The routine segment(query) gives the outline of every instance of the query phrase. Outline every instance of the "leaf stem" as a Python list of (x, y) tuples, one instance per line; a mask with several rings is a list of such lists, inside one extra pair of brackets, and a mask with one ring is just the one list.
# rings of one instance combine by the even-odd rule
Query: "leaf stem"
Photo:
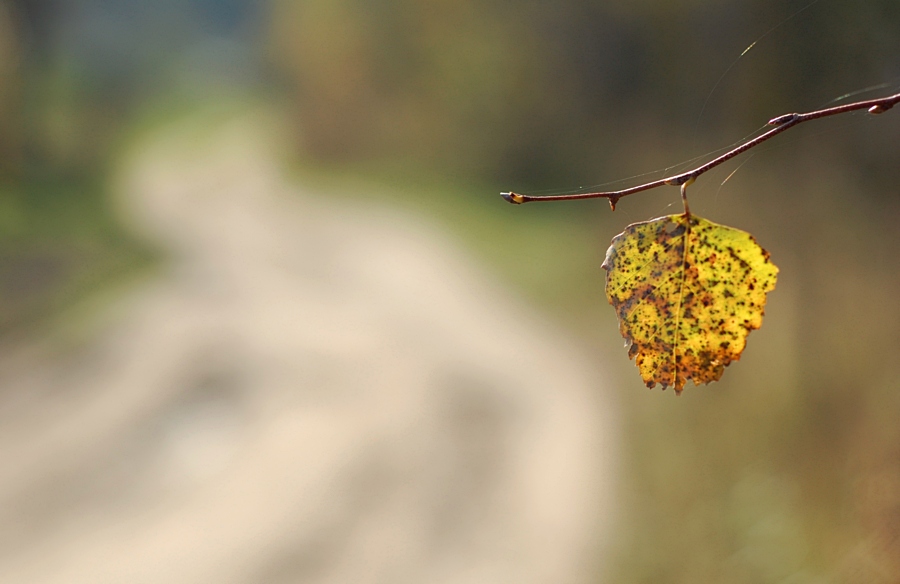
[(681, 184), (681, 196), (685, 215), (688, 220), (688, 226), (691, 213), (687, 198), (687, 187), (694, 182), (695, 178), (691, 177), (687, 180)]
[(794, 126), (807, 121), (865, 109), (871, 114), (880, 114), (890, 109), (900, 101), (900, 92), (893, 95), (881, 98), (856, 102), (805, 113), (792, 113), (779, 116), (768, 121), (768, 125), (775, 127), (760, 135), (743, 143), (710, 161), (691, 170), (665, 178), (649, 182), (625, 189), (614, 191), (535, 196), (518, 194), (513, 192), (505, 192), (500, 194), (509, 203), (518, 204), (537, 201), (557, 201), (602, 198), (608, 199), (612, 209), (622, 197), (666, 185), (681, 186), (685, 212), (690, 215), (684, 188), (698, 177), (721, 164), (764, 142)]

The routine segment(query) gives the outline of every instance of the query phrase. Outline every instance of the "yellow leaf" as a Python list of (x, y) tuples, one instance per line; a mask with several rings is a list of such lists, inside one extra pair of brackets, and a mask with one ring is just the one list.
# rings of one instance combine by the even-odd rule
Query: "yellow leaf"
[(679, 394), (689, 378), (696, 384), (718, 380), (731, 361), (739, 359), (750, 331), (761, 327), (767, 293), (775, 287), (778, 269), (751, 235), (740, 230), (716, 224), (695, 215), (679, 214), (633, 224), (613, 239), (602, 267), (607, 270), (606, 297), (617, 312), (621, 332), (647, 386), (673, 386)]

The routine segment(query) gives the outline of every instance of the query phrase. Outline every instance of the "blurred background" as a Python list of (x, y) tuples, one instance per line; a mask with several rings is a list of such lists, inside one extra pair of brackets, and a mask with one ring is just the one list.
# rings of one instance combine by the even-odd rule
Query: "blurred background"
[(762, 329), (752, 334), (743, 358), (716, 384), (673, 393), (646, 390), (624, 351), (599, 267), (610, 239), (631, 222), (679, 211), (677, 188), (624, 198), (614, 214), (604, 201), (511, 207), (498, 192), (568, 192), (610, 182), (622, 186), (660, 177), (758, 130), (771, 116), (900, 92), (900, 4), (893, 0), (690, 1), (288, 0), (4, 0), (0, 10), (0, 582), (867, 582), (900, 583), (900, 213), (899, 114), (855, 114), (804, 124), (702, 177), (689, 193), (694, 213), (752, 232), (782, 270)]

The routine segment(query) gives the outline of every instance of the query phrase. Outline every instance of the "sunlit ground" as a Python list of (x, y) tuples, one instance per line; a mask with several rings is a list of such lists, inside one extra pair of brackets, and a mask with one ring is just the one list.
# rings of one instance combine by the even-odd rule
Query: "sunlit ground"
[(3, 512), (0, 580), (12, 582), (540, 582), (584, 579), (609, 541), (615, 509), (618, 453), (617, 406), (609, 394), (596, 391), (611, 381), (576, 341), (529, 308), (519, 294), (504, 287), (432, 221), (382, 205), (326, 199), (287, 179), (276, 155), (271, 118), (247, 111), (175, 121), (137, 140), (116, 174), (113, 191), (127, 225), (166, 257), (154, 270), (58, 325), (69, 331), (7, 354), (2, 362), (3, 394), (0, 446), (5, 462), (0, 485)]

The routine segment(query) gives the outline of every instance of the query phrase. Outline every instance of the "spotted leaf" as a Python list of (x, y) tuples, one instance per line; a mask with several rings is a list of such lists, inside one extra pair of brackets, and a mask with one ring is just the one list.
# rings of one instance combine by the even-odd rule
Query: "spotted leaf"
[(728, 364), (740, 358), (750, 331), (761, 327), (767, 293), (775, 287), (778, 269), (751, 235), (740, 230), (716, 224), (695, 215), (672, 215), (630, 225), (613, 239), (602, 267), (607, 270), (606, 295), (617, 313), (621, 332), (626, 341), (629, 357), (634, 359), (647, 386), (673, 386), (679, 394), (689, 378), (696, 384), (718, 380)]

